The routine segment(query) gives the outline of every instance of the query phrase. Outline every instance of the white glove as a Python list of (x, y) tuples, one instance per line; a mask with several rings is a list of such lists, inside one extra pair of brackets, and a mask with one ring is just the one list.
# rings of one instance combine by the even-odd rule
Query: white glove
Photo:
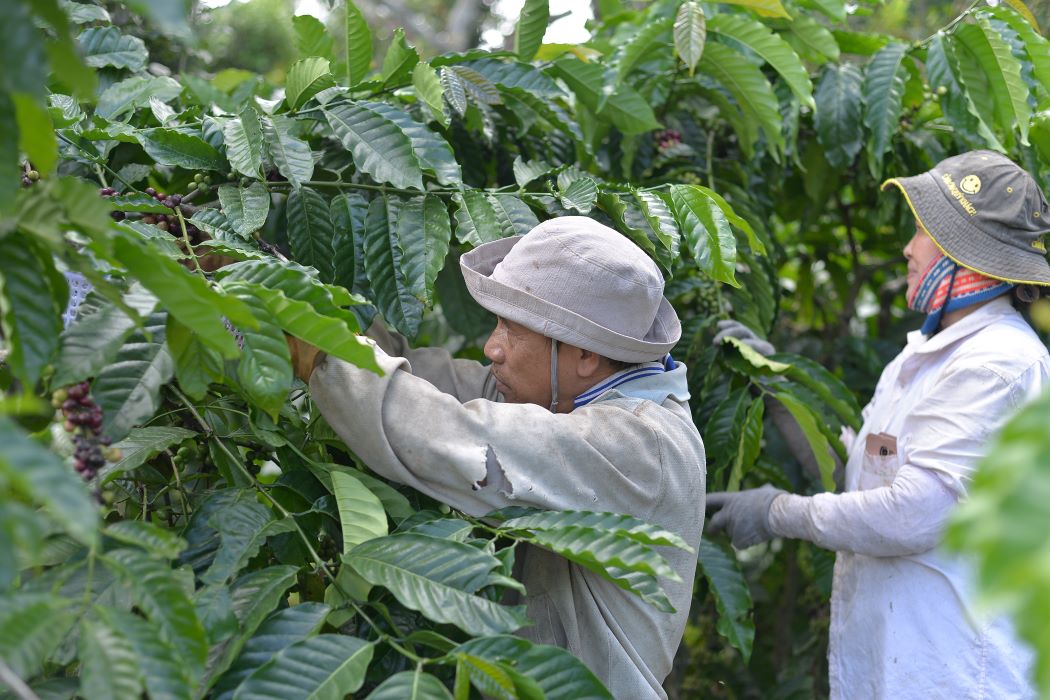
[(708, 533), (726, 532), (735, 548), (744, 549), (767, 541), (775, 537), (769, 525), (769, 510), (776, 497), (787, 492), (767, 484), (759, 488), (735, 492), (716, 492), (707, 494), (706, 507), (707, 512), (714, 511), (705, 528)]

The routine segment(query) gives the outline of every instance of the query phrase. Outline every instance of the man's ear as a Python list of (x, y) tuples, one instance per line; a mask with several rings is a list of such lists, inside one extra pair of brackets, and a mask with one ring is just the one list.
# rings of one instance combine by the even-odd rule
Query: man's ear
[(602, 356), (595, 352), (576, 347), (571, 348), (577, 357), (576, 370), (577, 376), (584, 379), (593, 377), (601, 370), (602, 360)]

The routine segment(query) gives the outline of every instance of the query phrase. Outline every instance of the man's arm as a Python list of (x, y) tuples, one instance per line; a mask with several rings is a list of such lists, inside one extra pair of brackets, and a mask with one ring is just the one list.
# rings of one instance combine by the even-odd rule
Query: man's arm
[(478, 398), (497, 399), (497, 392), (487, 367), (478, 362), (453, 358), (445, 349), (432, 347), (412, 348), (403, 336), (388, 329), (378, 316), (366, 332), (386, 354), (395, 357), (403, 357), (409, 361), (414, 375), (428, 381), (443, 392), (454, 396), (462, 402)]
[(316, 367), (310, 382), (312, 394), (330, 424), (354, 452), (377, 473), (413, 487), (475, 516), (509, 505), (564, 509), (608, 510), (646, 516), (659, 492), (663, 455), (683, 449), (645, 421), (625, 410), (613, 407), (557, 416), (536, 405), (498, 403), (481, 399), (463, 403), (408, 371), (408, 361), (377, 351), (377, 360), (386, 374), (382, 377), (329, 357)]

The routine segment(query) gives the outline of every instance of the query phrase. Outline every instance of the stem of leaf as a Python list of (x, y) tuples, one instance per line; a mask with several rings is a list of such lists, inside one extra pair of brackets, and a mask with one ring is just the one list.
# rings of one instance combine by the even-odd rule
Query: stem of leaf
[[(383, 185), (373, 185), (362, 183), (354, 183), (342, 181), (305, 181), (301, 184), (313, 187), (344, 189), (358, 189), (383, 192), (383, 193), (400, 194), (416, 196), (431, 194), (442, 196), (450, 196), (459, 192), (459, 190), (448, 189), (422, 190), (396, 188)], [(291, 183), (285, 182), (270, 182), (268, 187), (292, 187)]]
[(714, 131), (713, 129), (708, 132), (706, 147), (706, 159), (707, 181), (707, 186), (714, 191), (715, 188), (713, 172), (713, 159)]
[[(78, 144), (72, 141), (56, 130), (55, 133), (58, 138), (77, 149), (82, 155), (98, 167), (106, 170), (117, 180), (121, 182), (129, 190), (139, 192), (139, 191), (108, 166), (105, 162), (94, 156), (88, 153)], [(104, 180), (102, 185), (105, 186)]]
[(14, 695), (19, 700), (41, 700), (20, 677), (0, 658), (0, 682), (10, 688)]
[(920, 42), (919, 46), (925, 46), (935, 38), (939, 34), (943, 32), (948, 32), (970, 15), (974, 9), (984, 2), (984, 0), (973, 0), (969, 6), (950, 22), (938, 31)]
[(183, 241), (186, 247), (187, 251), (191, 257), (198, 273), (201, 277), (206, 279), (206, 275), (200, 265), (189, 238), (184, 218), (180, 209), (176, 206), (175, 211), (178, 219)]
[(90, 600), (93, 583), (93, 577), (96, 555), (95, 547), (93, 545), (88, 552), (87, 561), (87, 570), (84, 594), (82, 600), (82, 612), (86, 611), (90, 604)]
[(351, 599), (344, 591), (339, 590), (349, 602), (354, 609), (373, 629), (379, 636), (382, 641), (388, 644), (397, 651), (411, 660), (420, 663), (424, 663), (423, 659), (413, 652), (405, 648), (392, 637), (383, 631), (373, 619), (364, 611), (363, 607)]
[(170, 449), (166, 449), (164, 453), (168, 456), (176, 483), (177, 492), (179, 493), (182, 504), (184, 516), (188, 518), (191, 512), (187, 495), (182, 484), (178, 466), (175, 461)]

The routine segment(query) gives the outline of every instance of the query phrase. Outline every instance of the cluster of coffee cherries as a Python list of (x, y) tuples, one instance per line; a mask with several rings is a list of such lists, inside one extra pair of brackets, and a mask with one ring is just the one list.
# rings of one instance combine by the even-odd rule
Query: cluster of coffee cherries
[[(99, 189), (99, 195), (104, 198), (108, 198), (114, 196), (119, 193), (114, 188), (106, 186)], [(124, 220), (126, 216), (125, 212), (119, 210), (111, 212), (111, 217), (118, 222)]]
[(210, 189), (212, 181), (211, 177), (205, 173), (199, 172), (194, 175), (193, 183), (190, 187), (199, 191), (206, 192)]
[(94, 478), (100, 468), (108, 461), (118, 461), (122, 456), (121, 450), (111, 446), (111, 439), (101, 433), (103, 413), (100, 407), (95, 403), (90, 394), (90, 384), (85, 381), (66, 388), (60, 388), (52, 394), (52, 405), (61, 410), (65, 420), (64, 429), (73, 435), (74, 450), (74, 468), (86, 481)]
[(21, 183), (22, 187), (30, 187), (37, 181), (40, 179), (40, 173), (34, 169), (30, 169), (28, 170), (23, 170), (23, 173), (21, 177)]
[[(177, 215), (173, 214), (147, 214), (142, 219), (143, 223), (154, 225), (164, 231), (168, 232), (177, 237), (181, 237), (181, 232)], [(147, 187), (145, 193), (173, 211), (181, 205), (185, 196), (178, 194), (166, 194), (158, 191), (152, 187)], [(191, 243), (197, 245), (203, 238), (199, 229), (194, 225), (187, 223), (186, 230)]]
[(656, 140), (657, 146), (662, 152), (673, 148), (682, 143), (682, 135), (677, 129), (667, 129), (656, 134)]

